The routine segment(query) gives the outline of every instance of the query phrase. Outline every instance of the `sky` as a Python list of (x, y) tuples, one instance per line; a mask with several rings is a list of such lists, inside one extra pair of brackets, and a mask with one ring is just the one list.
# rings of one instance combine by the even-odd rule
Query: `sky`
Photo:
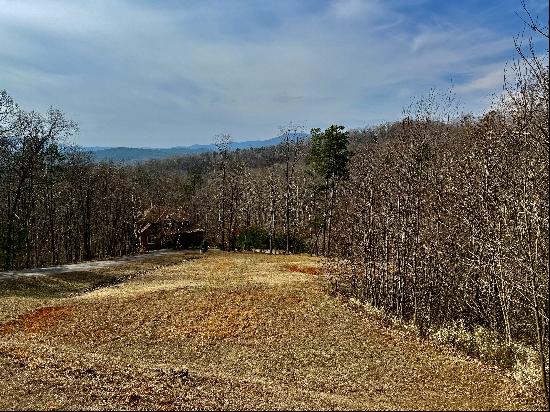
[[(279, 129), (290, 122), (303, 125), (306, 130), (340, 123), (348, 128), (359, 128), (399, 119), (404, 108), (433, 89), (444, 92), (452, 88), (462, 111), (479, 114), (488, 108), (492, 99), (502, 91), (504, 68), (516, 56), (513, 40), (523, 29), (520, 0), (451, 1), (397, 0), (281, 0), (274, 1), (208, 0), (90, 0), (68, 1), (38, 0), (0, 0), (0, 90), (5, 90), (23, 109), (45, 111), (51, 106), (63, 110), (81, 129), (72, 142), (85, 146), (169, 147), (212, 143), (217, 134), (230, 134), (235, 141), (268, 139), (281, 133)], [(547, 25), (548, 5), (547, 0), (527, 0), (527, 7)]]

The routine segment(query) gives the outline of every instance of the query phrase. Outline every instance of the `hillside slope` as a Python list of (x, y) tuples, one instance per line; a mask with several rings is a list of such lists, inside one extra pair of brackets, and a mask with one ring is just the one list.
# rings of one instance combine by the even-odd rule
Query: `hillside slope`
[(497, 370), (465, 357), (380, 325), (378, 321), (358, 314), (326, 294), (324, 279), (317, 274), (318, 259), (302, 256), (275, 256), (256, 254), (209, 253), (207, 257), (190, 260), (189, 256), (171, 259), (168, 266), (149, 266), (124, 283), (78, 295), (62, 297), (11, 296), (11, 303), (0, 308), (21, 308), (5, 316), (0, 328), (0, 409), (364, 409), (531, 409), (536, 407), (523, 398), (517, 384)]

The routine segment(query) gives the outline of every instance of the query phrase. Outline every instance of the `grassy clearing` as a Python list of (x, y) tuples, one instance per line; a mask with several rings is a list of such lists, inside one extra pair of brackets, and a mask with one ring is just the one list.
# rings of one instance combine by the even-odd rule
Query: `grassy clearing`
[(0, 309), (3, 320), (0, 329), (0, 409), (405, 409), (531, 409), (538, 408), (513, 380), (496, 369), (397, 329), (382, 327), (376, 318), (358, 313), (327, 294), (324, 281), (317, 271), (319, 260), (305, 256), (272, 256), (260, 254), (228, 254), (218, 253), (194, 260), (173, 257), (111, 269), (101, 275), (126, 276), (125, 282), (83, 293), (89, 285), (76, 292), (53, 296), (23, 296), (18, 292), (1, 300), (19, 299), (20, 307), (7, 310), (5, 303)]

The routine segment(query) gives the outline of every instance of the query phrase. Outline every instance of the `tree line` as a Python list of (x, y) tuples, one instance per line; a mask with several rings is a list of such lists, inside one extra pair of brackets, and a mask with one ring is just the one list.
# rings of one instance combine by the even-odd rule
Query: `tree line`
[(439, 98), (433, 93), (412, 105), (406, 112), (401, 122), (369, 131), (365, 136), (365, 142), (349, 162), (349, 178), (343, 186), (335, 208), (333, 241), (331, 251), (335, 288), (347, 295), (368, 303), (400, 318), (412, 321), (421, 333), (459, 321), (470, 331), (479, 325), (496, 332), (507, 342), (520, 341), (538, 349), (541, 381), (548, 401), (549, 265), (548, 172), (549, 158), (548, 115), (549, 103), (548, 50), (545, 58), (537, 55), (530, 41), (526, 53), (516, 41), (519, 57), (508, 72), (502, 100), (480, 118), (454, 112), (449, 100)]

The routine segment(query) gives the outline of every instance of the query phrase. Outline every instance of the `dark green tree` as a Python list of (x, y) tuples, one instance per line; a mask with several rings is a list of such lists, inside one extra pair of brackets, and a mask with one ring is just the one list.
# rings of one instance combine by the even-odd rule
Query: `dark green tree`
[(341, 182), (349, 179), (349, 166), (350, 153), (348, 149), (349, 132), (345, 131), (345, 127), (340, 125), (332, 125), (323, 132), (318, 128), (311, 129), (311, 143), (309, 164), (312, 169), (320, 181), (319, 185), (324, 195), (324, 203), (322, 215), (323, 245), (323, 254), (330, 254), (330, 246), (332, 221), (334, 208), (337, 198), (337, 190)]

